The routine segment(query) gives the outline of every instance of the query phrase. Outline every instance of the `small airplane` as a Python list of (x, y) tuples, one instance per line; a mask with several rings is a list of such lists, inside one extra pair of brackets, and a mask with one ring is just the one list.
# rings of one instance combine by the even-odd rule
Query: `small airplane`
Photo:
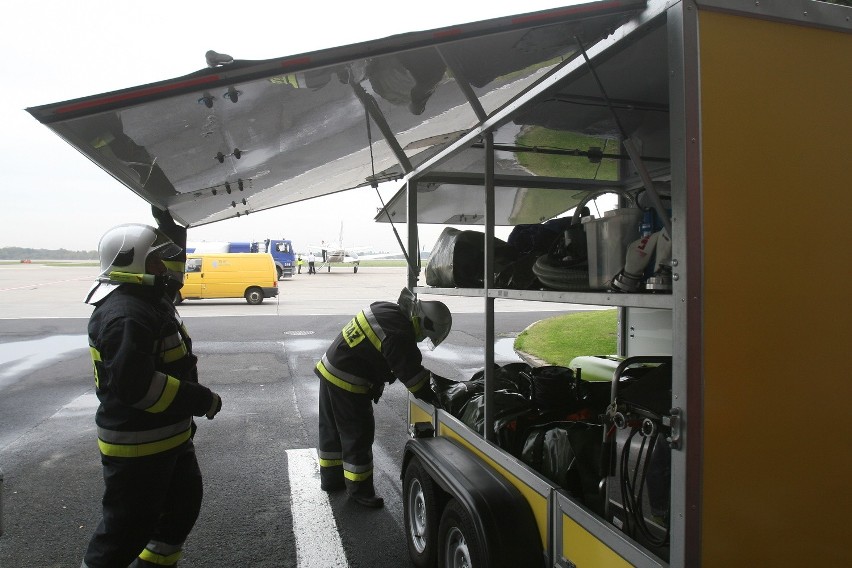
[[(330, 272), (333, 264), (352, 265), (354, 273), (357, 273), (361, 260), (394, 257), (397, 253), (372, 254), (368, 255), (359, 254), (359, 252), (367, 251), (373, 248), (368, 246), (354, 247), (347, 247), (343, 245), (343, 224), (341, 221), (339, 240), (336, 242), (330, 242), (322, 241), (320, 245), (307, 245), (307, 249), (315, 254), (317, 258), (315, 262), (317, 268), (321, 268), (326, 267), (328, 272)], [(303, 255), (303, 260), (306, 260)]]
[[(370, 247), (363, 247), (349, 248), (343, 246), (343, 223), (341, 222), (340, 234), (337, 242), (330, 242), (322, 241), (320, 245), (307, 245), (307, 249), (312, 252), (317, 256), (316, 263), (318, 268), (326, 267), (330, 273), (332, 264), (337, 264), (352, 265), (354, 274), (358, 272), (359, 265), (362, 258), (359, 256), (358, 251), (368, 250)], [(374, 258), (371, 254), (370, 258)]]

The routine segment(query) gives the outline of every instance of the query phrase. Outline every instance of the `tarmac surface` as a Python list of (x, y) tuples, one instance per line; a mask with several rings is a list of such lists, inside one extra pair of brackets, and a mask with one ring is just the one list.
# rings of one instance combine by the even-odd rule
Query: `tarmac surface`
[[(182, 317), (266, 315), (314, 315), (354, 313), (373, 301), (382, 300), (395, 301), (406, 284), (406, 267), (360, 267), (358, 273), (353, 273), (351, 267), (332, 267), (331, 271), (322, 270), (313, 275), (303, 273), (278, 281), (279, 295), (255, 306), (249, 305), (242, 298), (232, 299), (189, 300), (182, 303), (180, 309)], [(98, 267), (77, 265), (55, 266), (36, 264), (0, 264), (0, 318), (48, 318), (89, 317), (92, 307), (83, 303), (84, 297), (99, 272)], [(564, 311), (573, 306), (548, 302), (523, 302), (499, 298), (495, 303), (495, 312)], [(483, 313), (485, 299), (454, 296), (430, 295), (427, 299), (436, 299), (445, 302), (453, 313)]]
[[(310, 275), (304, 273), (278, 282), (280, 297), (252, 307), (242, 299), (186, 301), (178, 308), (193, 338), (193, 351), (198, 355), (200, 381), (222, 395), (223, 408), (213, 421), (199, 420), (195, 443), (204, 476), (205, 494), (201, 515), (186, 544), (181, 567), (250, 566), (254, 568), (408, 567), (400, 477), (403, 451), (408, 438), (407, 391), (399, 384), (390, 385), (375, 407), (376, 439), (373, 447), (376, 489), (385, 499), (385, 508), (377, 511), (358, 507), (339, 494), (327, 495), (319, 490), (316, 466), (318, 380), (312, 368), (345, 322), (372, 300), (396, 300), (405, 283), (405, 268), (361, 267), (357, 274), (343, 267)], [(0, 264), (0, 468), (5, 475), (2, 497), (3, 533), (0, 537), (0, 568), (77, 568), (99, 514), (103, 486), (92, 418), (97, 405), (85, 332), (91, 309), (82, 300), (98, 272), (97, 267)], [(482, 298), (434, 296), (445, 301), (454, 314), (453, 332), (435, 351), (422, 350), (424, 366), (444, 377), (465, 381), (483, 367), (485, 337)], [(503, 300), (495, 301), (495, 361), (500, 365), (519, 360), (513, 349), (514, 338), (532, 323), (559, 313), (591, 309), (587, 306)]]

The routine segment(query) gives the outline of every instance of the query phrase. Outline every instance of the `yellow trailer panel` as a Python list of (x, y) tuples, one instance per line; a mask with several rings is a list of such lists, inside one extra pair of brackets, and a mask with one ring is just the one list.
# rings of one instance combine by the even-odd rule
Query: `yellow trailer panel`
[(850, 450), (847, 402), (852, 394), (848, 371), (850, 309), (845, 299), (852, 272), (849, 229), (852, 204), (848, 162), (848, 136), (852, 126), (852, 34), (711, 11), (702, 11), (699, 18), (703, 232), (704, 437), (701, 530), (702, 566), (849, 566), (850, 554), (843, 503), (849, 498)]

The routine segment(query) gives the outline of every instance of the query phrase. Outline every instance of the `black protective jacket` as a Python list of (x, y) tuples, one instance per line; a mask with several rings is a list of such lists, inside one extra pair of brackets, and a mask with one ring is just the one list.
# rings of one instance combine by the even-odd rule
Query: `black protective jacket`
[(191, 340), (175, 308), (157, 288), (127, 284), (119, 287), (97, 305), (91, 316), (88, 327), (89, 344), (94, 364), (96, 390), (100, 403), (96, 416), (100, 449), (103, 454), (116, 457), (144, 457), (171, 450), (180, 446), (190, 439), (193, 430), (192, 417), (206, 414), (213, 403), (213, 392), (198, 383), (197, 358), (192, 352)]
[(350, 392), (363, 393), (380, 391), (384, 384), (399, 379), (415, 395), (424, 387), (428, 388), (430, 372), (422, 366), (422, 355), (418, 347), (413, 325), (411, 320), (395, 302), (375, 302), (354, 317), (334, 340), (315, 369), (317, 375)]

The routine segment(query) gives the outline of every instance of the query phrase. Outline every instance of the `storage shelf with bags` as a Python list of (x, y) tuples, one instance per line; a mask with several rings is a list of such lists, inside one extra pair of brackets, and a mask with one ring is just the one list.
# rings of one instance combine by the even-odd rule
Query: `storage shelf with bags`
[[(502, 299), (597, 305), (620, 307), (628, 306), (633, 307), (671, 309), (673, 305), (673, 299), (671, 294), (623, 294), (611, 292), (577, 292), (534, 290), (489, 289), (486, 296), (497, 299)], [(440, 288), (439, 287), (415, 287), (416, 294), (474, 297), (486, 297), (485, 290), (480, 288)]]

